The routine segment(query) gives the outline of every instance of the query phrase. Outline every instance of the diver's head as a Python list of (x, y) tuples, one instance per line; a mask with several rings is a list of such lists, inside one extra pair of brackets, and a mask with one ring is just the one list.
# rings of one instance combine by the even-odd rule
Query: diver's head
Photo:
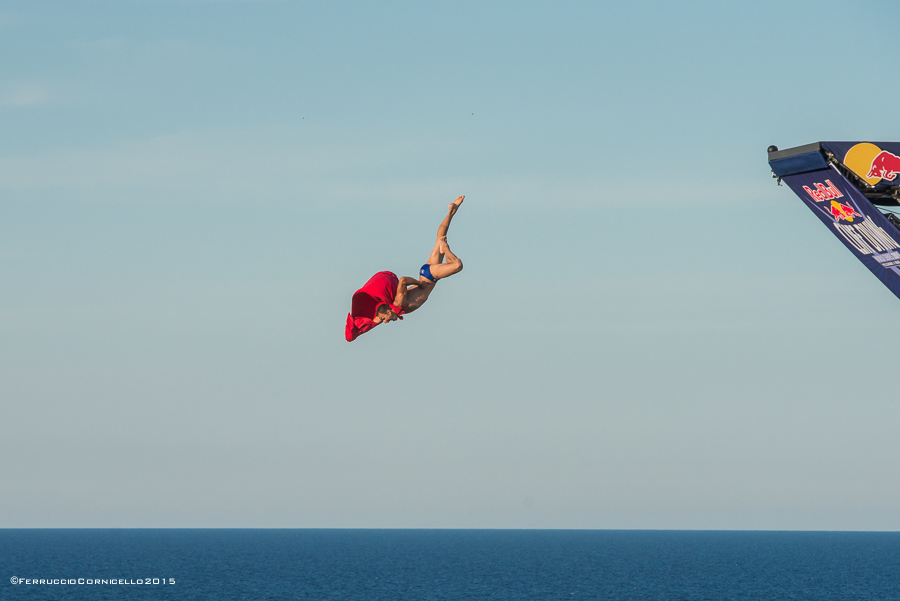
[(376, 315), (374, 321), (377, 323), (381, 323), (395, 321), (398, 319), (397, 313), (393, 311), (387, 303), (381, 303), (376, 309)]

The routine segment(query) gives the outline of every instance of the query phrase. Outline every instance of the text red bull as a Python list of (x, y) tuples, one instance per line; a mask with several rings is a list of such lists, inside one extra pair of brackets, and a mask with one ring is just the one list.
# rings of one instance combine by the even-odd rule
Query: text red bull
[(844, 196), (836, 186), (831, 181), (826, 179), (825, 184), (819, 183), (814, 183), (815, 189), (814, 190), (807, 186), (803, 186), (803, 188), (812, 198), (818, 202), (839, 198)]

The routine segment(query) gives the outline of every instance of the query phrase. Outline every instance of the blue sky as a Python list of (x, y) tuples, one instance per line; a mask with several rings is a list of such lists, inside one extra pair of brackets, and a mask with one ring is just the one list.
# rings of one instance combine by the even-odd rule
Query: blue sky
[[(347, 527), (899, 529), (894, 372), (898, 301), (823, 229), (797, 198), (770, 178), (764, 149), (827, 140), (899, 140), (900, 128), (885, 109), (899, 90), (886, 52), (898, 8), (887, 2), (622, 3), (471, 2), (86, 1), (77, 3), (13, 2), (0, 3), (0, 54), (0, 114), (0, 405), (2, 409), (0, 527)], [(466, 270), (443, 283), (420, 312), (347, 344), (341, 335), (352, 292), (377, 270), (413, 276), (428, 254), (447, 203), (460, 193), (468, 196), (449, 233)]]

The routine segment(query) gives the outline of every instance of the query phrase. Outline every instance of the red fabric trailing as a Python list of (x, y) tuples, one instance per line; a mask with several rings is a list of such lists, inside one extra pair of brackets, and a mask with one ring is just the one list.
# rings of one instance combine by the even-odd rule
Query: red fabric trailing
[(387, 304), (402, 319), (403, 309), (393, 304), (399, 283), (399, 277), (389, 271), (383, 271), (372, 276), (364, 286), (355, 292), (352, 298), (351, 310), (347, 317), (345, 328), (345, 337), (348, 342), (354, 340), (360, 335), (379, 325), (374, 322), (377, 307), (382, 304)]

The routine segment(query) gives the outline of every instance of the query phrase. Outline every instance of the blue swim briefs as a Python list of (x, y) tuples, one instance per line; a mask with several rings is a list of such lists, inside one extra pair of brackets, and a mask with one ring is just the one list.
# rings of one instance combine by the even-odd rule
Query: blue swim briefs
[(432, 282), (436, 282), (436, 279), (431, 274), (430, 264), (426, 264), (422, 266), (420, 270), (419, 275), (424, 277)]

